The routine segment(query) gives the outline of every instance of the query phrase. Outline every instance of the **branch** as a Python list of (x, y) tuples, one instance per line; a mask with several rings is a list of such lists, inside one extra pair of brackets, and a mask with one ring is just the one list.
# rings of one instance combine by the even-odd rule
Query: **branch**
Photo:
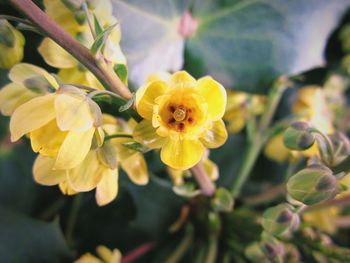
[(133, 96), (116, 74), (110, 74), (105, 65), (96, 59), (90, 52), (90, 50), (81, 44), (65, 31), (55, 22), (50, 18), (38, 7), (30, 0), (10, 0), (13, 6), (23, 13), (40, 31), (45, 33), (49, 37), (68, 52), (91, 71), (99, 80), (104, 86), (108, 87), (116, 93), (128, 100)]
[(208, 176), (206, 172), (202, 163), (203, 162), (199, 162), (199, 163), (190, 169), (193, 176), (196, 181), (201, 189), (203, 195), (208, 196), (212, 196), (215, 192), (215, 187), (214, 185)]

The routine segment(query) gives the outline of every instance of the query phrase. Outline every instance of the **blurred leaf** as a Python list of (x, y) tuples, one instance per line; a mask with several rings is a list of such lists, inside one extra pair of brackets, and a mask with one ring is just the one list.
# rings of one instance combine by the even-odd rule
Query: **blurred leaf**
[(185, 0), (173, 1), (153, 0), (149, 1), (135, 0), (113, 0), (115, 12), (121, 23), (123, 37), (121, 43), (129, 62), (130, 70), (130, 79), (140, 85), (144, 81), (148, 74), (158, 71), (176, 71), (182, 67), (184, 54), (183, 50), (185, 39), (178, 33), (178, 24), (180, 18), (186, 9), (190, 9), (199, 23), (198, 31), (186, 41), (185, 68), (197, 77), (209, 74), (227, 87), (254, 92), (265, 90), (271, 84), (272, 80), (283, 74), (292, 75), (324, 64), (323, 54), (327, 39), (347, 7), (348, 0), (329, 1), (325, 0), (311, 0), (307, 1), (299, 0), (290, 1), (278, 0), (231, 0), (195, 0), (192, 6)]
[(91, 51), (94, 55), (98, 53), (101, 49), (105, 43), (108, 37), (116, 25), (117, 24), (113, 24), (104, 30), (104, 31), (97, 35), (95, 40), (93, 44), (90, 49)]
[(128, 80), (128, 69), (126, 65), (122, 64), (116, 64), (116, 66), (115, 64), (113, 68), (114, 70), (114, 71), (122, 81), (125, 84), (127, 84)]
[(2, 262), (61, 262), (69, 257), (70, 253), (60, 230), (57, 222), (47, 223), (28, 217), (23, 214), (13, 212), (1, 206), (0, 211), (0, 253)]
[(182, 198), (177, 196), (172, 190), (172, 186), (170, 182), (161, 179), (151, 175), (148, 185), (144, 186), (137, 186), (131, 183), (128, 187), (132, 196), (133, 196), (137, 210), (137, 215), (135, 221), (131, 223), (133, 227), (142, 233), (147, 235), (151, 238), (155, 238), (164, 235), (167, 231), (168, 227), (176, 220), (180, 213), (180, 206), (186, 201)]
[(128, 100), (127, 103), (119, 107), (119, 112), (122, 112), (127, 110), (131, 108), (134, 103), (135, 99), (135, 94), (134, 92), (131, 98), (131, 99)]
[(113, 0), (113, 10), (121, 25), (122, 35), (121, 46), (128, 60), (129, 72), (130, 79), (138, 85), (142, 84), (149, 74), (159, 71), (175, 71), (180, 69), (183, 64), (184, 39), (178, 33), (178, 21), (188, 5), (189, 0), (153, 0), (149, 1), (139, 0)]
[(230, 191), (224, 188), (218, 188), (216, 191), (214, 196), (211, 202), (213, 209), (218, 212), (228, 212), (232, 211), (234, 205), (234, 201), (230, 192)]

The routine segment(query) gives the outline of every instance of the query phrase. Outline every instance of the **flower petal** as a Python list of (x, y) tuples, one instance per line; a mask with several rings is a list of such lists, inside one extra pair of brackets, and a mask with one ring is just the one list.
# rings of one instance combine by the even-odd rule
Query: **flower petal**
[(191, 86), (195, 86), (196, 82), (196, 81), (190, 74), (185, 71), (177, 71), (179, 72), (175, 72), (170, 78), (170, 86), (173, 88), (186, 87)]
[(71, 94), (67, 92), (58, 94), (55, 100), (55, 107), (57, 123), (59, 128), (64, 131), (80, 131), (82, 132), (90, 129), (93, 125), (95, 120), (90, 107), (88, 100), (84, 94)]
[(226, 103), (227, 97), (226, 92), (223, 86), (214, 80), (210, 77), (205, 77), (200, 79), (199, 78), (197, 86), (199, 92), (205, 99), (208, 104), (208, 113), (211, 119), (214, 120), (218, 120), (223, 117), (224, 113), (225, 113)]
[(101, 206), (105, 205), (113, 201), (116, 197), (118, 193), (118, 178), (119, 176), (118, 169), (113, 170), (105, 168), (102, 174), (102, 177), (96, 188), (96, 194), (95, 194), (97, 205)]
[(216, 181), (218, 179), (219, 175), (219, 170), (217, 165), (212, 161), (208, 159), (205, 159), (203, 162), (204, 169), (206, 170), (208, 176), (212, 181)]
[(106, 169), (99, 163), (95, 151), (90, 151), (82, 163), (73, 169), (69, 170), (67, 174), (68, 183), (74, 191), (80, 192), (84, 192), (89, 191), (95, 188), (100, 181), (103, 175), (102, 169)]
[(53, 170), (54, 162), (55, 164), (55, 159), (53, 158), (40, 155), (38, 155), (34, 163), (33, 168), (33, 173), (34, 179), (37, 183), (42, 185), (51, 186), (59, 184), (61, 182), (66, 180), (66, 171), (64, 170)]
[(62, 132), (57, 126), (56, 120), (54, 119), (44, 126), (31, 132), (30, 136), (32, 148), (34, 152), (38, 152), (43, 155), (48, 156), (55, 157), (59, 151), (60, 148), (68, 132)]
[(142, 154), (135, 151), (132, 155), (127, 158), (124, 159), (123, 156), (120, 156), (121, 162), (121, 166), (133, 183), (137, 184), (138, 185), (145, 185), (148, 183), (149, 179), (147, 170), (147, 166), (144, 158)]
[(201, 140), (205, 147), (210, 148), (215, 148), (219, 147), (225, 143), (228, 137), (225, 125), (223, 121), (222, 120), (218, 120), (213, 122), (213, 125), (211, 129), (207, 131), (207, 133), (205, 137), (201, 138)]
[(3, 87), (0, 91), (0, 109), (2, 114), (6, 116), (8, 116), (12, 115), (15, 109), (26, 102), (35, 97), (39, 95), (39, 94), (32, 91), (26, 88), (24, 85), (15, 83), (10, 83)]
[(201, 142), (197, 140), (189, 140), (186, 139), (182, 140), (170, 140), (165, 144), (161, 150), (161, 160), (167, 165), (175, 169), (189, 169), (200, 161), (204, 153), (205, 148)]
[(16, 141), (24, 135), (30, 132), (43, 126), (55, 118), (54, 102), (55, 94), (49, 94), (34, 98), (18, 107), (13, 114), (10, 123), (11, 141)]
[(146, 120), (143, 120), (139, 123), (138, 123), (133, 132), (133, 136), (136, 141), (143, 144), (148, 147), (154, 149), (160, 148), (161, 147), (166, 143), (167, 139), (158, 135), (156, 132), (156, 130), (152, 125), (150, 121)]
[(48, 65), (58, 68), (70, 68), (74, 67), (78, 65), (78, 62), (67, 52), (61, 47), (52, 40), (49, 38), (44, 38), (44, 40), (43, 40), (38, 48), (38, 50), (40, 54)]
[(264, 150), (264, 153), (268, 158), (277, 162), (284, 162), (290, 157), (291, 151), (284, 146), (283, 139), (283, 134), (281, 133), (271, 138), (267, 143)]
[(41, 68), (31, 64), (25, 63), (19, 63), (12, 67), (9, 73), (9, 76), (10, 80), (16, 83), (20, 83), (25, 84), (25, 81), (32, 78), (40, 76), (44, 77), (51, 85), (53, 87), (58, 90), (58, 84), (55, 78), (51, 75), (45, 70)]
[(62, 193), (62, 194), (67, 195), (73, 195), (77, 194), (77, 192), (73, 190), (69, 184), (68, 184), (67, 180), (65, 180), (59, 183), (59, 187)]
[(62, 144), (57, 156), (55, 165), (55, 169), (72, 169), (78, 165), (84, 160), (88, 153), (91, 147), (93, 135), (96, 129), (92, 128), (89, 131), (83, 132), (70, 131), (67, 135), (63, 143)]
[(144, 118), (148, 120), (152, 120), (153, 111), (153, 107), (155, 103), (155, 99), (160, 96), (164, 94), (168, 88), (167, 84), (163, 81), (159, 80), (159, 81), (150, 82), (139, 89), (136, 93), (136, 98), (135, 102), (137, 110), (138, 113)]

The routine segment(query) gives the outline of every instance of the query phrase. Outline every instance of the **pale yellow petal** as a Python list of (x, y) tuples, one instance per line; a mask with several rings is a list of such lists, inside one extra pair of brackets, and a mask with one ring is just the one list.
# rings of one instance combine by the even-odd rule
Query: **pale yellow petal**
[(97, 247), (96, 250), (97, 253), (100, 258), (103, 259), (104, 262), (106, 262), (110, 263), (113, 255), (111, 250), (105, 246), (100, 245), (100, 246)]
[(143, 120), (139, 123), (138, 123), (133, 132), (133, 136), (136, 141), (150, 148), (154, 149), (162, 147), (166, 142), (167, 140), (168, 139), (160, 136), (156, 133), (156, 129), (152, 126), (151, 122), (147, 120)]
[(196, 83), (196, 80), (189, 74), (185, 71), (177, 71), (179, 72), (175, 72), (170, 78), (170, 86), (173, 88), (190, 87), (194, 87)]
[(19, 63), (12, 67), (9, 73), (9, 76), (10, 80), (16, 83), (20, 83), (25, 84), (25, 81), (32, 78), (40, 76), (44, 77), (50, 84), (53, 88), (58, 89), (58, 84), (55, 78), (51, 75), (45, 70), (37, 66), (31, 64), (25, 63)]
[(57, 123), (59, 128), (64, 131), (79, 131), (81, 132), (89, 130), (93, 125), (95, 120), (90, 107), (88, 100), (84, 94), (72, 94), (68, 93), (63, 93), (57, 94), (55, 101), (55, 107)]
[(290, 156), (291, 152), (285, 146), (283, 142), (283, 134), (279, 134), (272, 138), (268, 142), (265, 147), (264, 152), (264, 153), (268, 158), (278, 162), (283, 162), (287, 161)]
[(206, 101), (208, 105), (208, 113), (211, 119), (214, 120), (218, 120), (223, 117), (223, 116), (225, 112), (227, 97), (226, 95), (226, 91), (223, 86), (210, 77), (206, 77), (199, 79), (197, 83), (198, 83), (197, 86), (199, 93), (203, 96)]
[(189, 140), (183, 139), (185, 140), (170, 140), (162, 147), (161, 152), (161, 160), (167, 165), (175, 169), (180, 169), (184, 170), (192, 167), (200, 161), (204, 153), (205, 148), (201, 142), (197, 140)]
[(22, 84), (13, 83), (9, 83), (0, 90), (0, 110), (3, 115), (8, 116), (12, 115), (15, 109), (21, 105), (35, 97), (41, 95), (28, 89)]
[(78, 165), (84, 160), (88, 153), (91, 147), (93, 135), (96, 129), (92, 128), (89, 131), (83, 132), (70, 131), (63, 142), (57, 156), (55, 167), (57, 169), (72, 169)]
[(213, 181), (217, 180), (219, 176), (219, 170), (217, 165), (212, 161), (208, 159), (206, 159), (203, 161), (204, 169), (205, 169), (207, 173), (209, 178)]
[(133, 183), (140, 185), (144, 185), (148, 183), (149, 179), (147, 170), (147, 166), (144, 158), (142, 154), (135, 151), (132, 155), (125, 159), (121, 157), (121, 166)]
[(205, 137), (201, 138), (201, 142), (203, 143), (205, 147), (210, 148), (215, 148), (219, 147), (225, 143), (228, 137), (225, 125), (223, 121), (221, 120), (217, 120), (219, 121), (214, 121), (212, 127), (207, 132)]
[(67, 195), (74, 195), (78, 193), (79, 192), (74, 191), (68, 183), (67, 180), (65, 180), (59, 183), (59, 189), (61, 190), (62, 194)]
[(24, 135), (30, 132), (43, 126), (55, 118), (54, 102), (55, 94), (49, 94), (34, 98), (18, 107), (13, 114), (10, 123), (11, 141), (16, 141)]
[(69, 184), (74, 191), (81, 192), (85, 192), (94, 189), (101, 180), (103, 175), (103, 171), (104, 167), (100, 165), (95, 151), (90, 151), (82, 163), (73, 169), (69, 170), (67, 176)]
[(112, 169), (105, 168), (102, 174), (102, 177), (96, 188), (96, 201), (99, 206), (102, 206), (107, 204), (113, 201), (116, 197), (118, 193), (118, 169), (110, 170)]
[(44, 38), (39, 47), (38, 46), (38, 51), (45, 61), (45, 62), (51, 66), (58, 68), (71, 68), (78, 65), (78, 62), (67, 52), (61, 47), (52, 40), (49, 38)]
[(65, 180), (66, 180), (66, 171), (64, 170), (54, 170), (52, 169), (54, 165), (55, 161), (55, 159), (50, 157), (46, 157), (41, 155), (38, 155), (34, 163), (33, 168), (33, 173), (34, 179), (38, 184), (49, 186), (56, 185)]
[(47, 124), (42, 127), (31, 132), (30, 133), (31, 145), (34, 152), (38, 152), (43, 155), (48, 156), (55, 157), (59, 151), (60, 148), (67, 134), (67, 132), (60, 131), (57, 125), (55, 118)]
[(148, 120), (152, 120), (153, 108), (155, 104), (155, 99), (160, 96), (164, 94), (168, 88), (167, 84), (163, 81), (159, 80), (159, 81), (150, 82), (139, 89), (136, 93), (136, 98), (135, 102), (137, 110), (138, 113), (144, 118)]
[(86, 253), (83, 255), (78, 259), (73, 262), (76, 263), (106, 263), (104, 262), (98, 258), (94, 256), (90, 253)]

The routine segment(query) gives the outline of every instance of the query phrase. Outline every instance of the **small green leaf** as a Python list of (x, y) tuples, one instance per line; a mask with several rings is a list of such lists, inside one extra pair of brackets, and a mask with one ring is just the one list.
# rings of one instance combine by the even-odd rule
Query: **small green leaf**
[(123, 144), (124, 146), (128, 148), (142, 153), (146, 153), (146, 152), (150, 151), (150, 148), (147, 147), (137, 142), (133, 142), (135, 141), (131, 142), (128, 142)]
[(127, 84), (128, 80), (128, 69), (126, 65), (122, 64), (118, 64), (114, 65), (114, 71), (122, 81), (125, 84)]
[(232, 211), (234, 205), (234, 201), (232, 197), (230, 192), (227, 189), (223, 188), (219, 188), (215, 193), (215, 194), (212, 200), (211, 201), (212, 208), (216, 211), (221, 212), (228, 212)]
[(119, 107), (119, 112), (123, 112), (127, 110), (132, 107), (133, 104), (135, 100), (135, 94), (134, 92), (130, 100), (127, 101), (127, 103)]
[(99, 34), (97, 36), (93, 44), (90, 49), (93, 54), (96, 55), (101, 49), (105, 43), (108, 37), (114, 28), (117, 24), (117, 23), (110, 26)]
[(192, 198), (201, 194), (201, 191), (195, 187), (197, 186), (192, 182), (187, 182), (182, 185), (173, 187), (173, 191), (178, 195), (182, 197), (191, 198)]
[(95, 32), (97, 36), (101, 34), (103, 31), (103, 29), (98, 20), (95, 14), (94, 15), (94, 26)]

